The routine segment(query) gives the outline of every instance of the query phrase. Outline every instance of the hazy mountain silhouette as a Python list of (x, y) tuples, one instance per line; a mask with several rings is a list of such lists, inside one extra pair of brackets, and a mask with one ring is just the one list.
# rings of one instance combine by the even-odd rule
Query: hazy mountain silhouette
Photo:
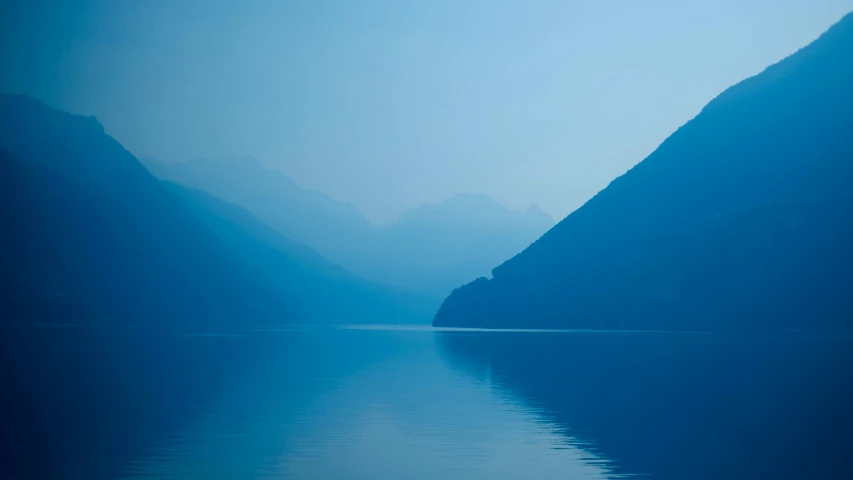
[(312, 247), (325, 257), (340, 265), (348, 267), (353, 248), (359, 249), (373, 233), (371, 224), (353, 205), (337, 201), (322, 193), (301, 188), (281, 172), (264, 168), (255, 158), (218, 160), (199, 159), (178, 163), (167, 164), (149, 159), (142, 160), (152, 173), (159, 178), (189, 187), (203, 190), (223, 200), (243, 207), (259, 219), (289, 238)]
[(288, 322), (409, 321), (428, 318), (428, 305), (413, 297), (379, 287), (332, 266), (313, 251), (279, 235), (238, 208), (197, 192), (192, 192), (156, 179), (92, 118), (66, 114), (25, 96), (1, 95), (0, 99), (2, 194), (1, 223), (5, 234), (2, 240), (2, 314), (7, 321), (50, 321), (204, 327)]
[(502, 260), (521, 251), (533, 242), (555, 222), (537, 206), (532, 206), (525, 212), (512, 211), (484, 195), (460, 194), (434, 205), (425, 205), (409, 210), (396, 221), (379, 229), (378, 252), (358, 267), (369, 275), (415, 290), (428, 292), (438, 295), (446, 295), (452, 287), (467, 279), (486, 274)]
[(458, 289), (447, 298), (434, 321), (437, 325), (676, 329), (849, 327), (853, 312), (853, 196), (853, 54), (853, 14), (849, 15), (806, 48), (722, 93), (650, 155), (519, 254), (495, 269), (491, 280), (479, 279)]
[(396, 221), (384, 226), (373, 226), (350, 204), (339, 202), (321, 193), (301, 188), (280, 172), (266, 169), (253, 158), (232, 160), (194, 160), (181, 163), (167, 164), (151, 160), (143, 160), (156, 177), (186, 186), (203, 190), (217, 197), (240, 206), (262, 221), (288, 237), (314, 248), (323, 256), (353, 272), (380, 282), (431, 296), (437, 304), (455, 286), (471, 278), (486, 274), (503, 260), (521, 251), (554, 224), (553, 220), (535, 205), (523, 213), (510, 210), (484, 195), (461, 194), (435, 205), (426, 205), (409, 210)]
[(177, 193), (196, 214), (198, 218), (228, 246), (242, 262), (255, 270), (262, 276), (264, 283), (285, 300), (300, 321), (315, 323), (427, 323), (435, 311), (435, 304), (428, 299), (373, 283), (330, 263), (309, 247), (291, 240), (256, 219), (241, 207), (225, 202), (202, 191), (191, 189), (175, 184), (168, 184), (169, 188)]
[(262, 284), (253, 280), (244, 266), (194, 216), (184, 204), (156, 180), (93, 119), (58, 112), (29, 97), (4, 95), (0, 97), (0, 146), (4, 149), (0, 163), (2, 188), (3, 258), (2, 317), (7, 321), (43, 321), (131, 323), (144, 322), (149, 325), (210, 326), (249, 322), (279, 322), (293, 319), (287, 307)]

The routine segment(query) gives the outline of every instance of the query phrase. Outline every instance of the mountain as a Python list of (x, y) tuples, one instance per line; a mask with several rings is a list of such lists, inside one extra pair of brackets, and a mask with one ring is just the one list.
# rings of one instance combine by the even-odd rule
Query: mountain
[(553, 220), (538, 207), (532, 205), (525, 213), (510, 210), (487, 196), (478, 194), (460, 194), (434, 205), (425, 205), (409, 210), (396, 221), (379, 229), (378, 248), (379, 254), (369, 257), (370, 262), (359, 266), (369, 275), (382, 278), (391, 283), (405, 286), (411, 289), (444, 296), (456, 285), (471, 278), (486, 274), (502, 260), (523, 250), (554, 224)]
[(115, 140), (106, 135), (95, 119), (58, 112), (33, 99), (14, 95), (0, 95), (0, 188), (0, 226), (6, 234), (0, 241), (1, 272), (0, 310), (4, 318), (14, 322), (49, 321), (200, 328), (241, 327), (284, 322), (329, 323), (364, 322), (424, 322), (430, 317), (432, 304), (414, 296), (382, 287), (335, 267), (311, 249), (276, 232), (240, 208), (203, 193), (158, 180)]
[(175, 184), (167, 184), (190, 208), (201, 222), (207, 227), (245, 264), (261, 275), (265, 285), (286, 301), (300, 322), (315, 323), (427, 323), (435, 310), (434, 302), (419, 296), (395, 290), (359, 277), (327, 261), (312, 249), (289, 239), (257, 219), (241, 207), (228, 203), (202, 191), (191, 189)]
[(853, 195), (853, 14), (848, 15), (813, 43), (761, 73), (726, 90), (658, 147), (652, 154), (575, 211), (527, 249), (494, 269), (492, 279), (481, 278), (455, 290), (445, 301), (433, 321), (437, 325), (501, 327), (716, 330), (799, 328), (848, 328), (853, 314)]
[(289, 238), (310, 246), (335, 263), (348, 267), (353, 247), (360, 249), (373, 233), (371, 224), (353, 205), (338, 201), (320, 192), (304, 189), (279, 171), (267, 169), (252, 157), (240, 159), (228, 159), (220, 160), (196, 159), (184, 162), (167, 164), (149, 159), (142, 160), (147, 168), (158, 178), (189, 187), (202, 190), (230, 203), (240, 205), (259, 219)]
[(288, 307), (251, 274), (175, 195), (168, 191), (113, 139), (106, 135), (96, 120), (52, 110), (36, 100), (24, 96), (2, 95), (0, 99), (0, 170), (2, 239), (0, 243), (2, 262), (0, 309), (4, 321), (50, 321), (171, 326), (233, 326), (242, 323), (282, 322), (294, 319)]
[(153, 160), (144, 160), (145, 165), (158, 178), (203, 191), (244, 208), (255, 217), (289, 238), (306, 244), (334, 263), (366, 278), (433, 298), (436, 307), (455, 285), (488, 272), (506, 258), (521, 251), (553, 225), (554, 221), (538, 207), (532, 206), (525, 212), (512, 211), (484, 195), (461, 194), (434, 205), (424, 205), (408, 211), (396, 221), (384, 226), (374, 226), (351, 204), (339, 202), (321, 193), (301, 188), (281, 172), (266, 169), (254, 158), (227, 160), (197, 160), (167, 164)]

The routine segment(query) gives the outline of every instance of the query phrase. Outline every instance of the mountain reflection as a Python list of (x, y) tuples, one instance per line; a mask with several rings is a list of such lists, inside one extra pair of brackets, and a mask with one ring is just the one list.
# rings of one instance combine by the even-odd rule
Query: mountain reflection
[(793, 335), (766, 337), (727, 337), (698, 334), (626, 333), (525, 333), (441, 332), (436, 335), (440, 352), (453, 367), (490, 383), (493, 389), (529, 406), (576, 445), (595, 455), (612, 460), (609, 467), (617, 473), (664, 479), (853, 478), (853, 461), (844, 449), (853, 442), (853, 415), (850, 410), (851, 337)]
[[(168, 335), (129, 329), (50, 327), (4, 328), (0, 341), (0, 377), (14, 386), (14, 395), (0, 394), (0, 478), (124, 479), (204, 479), (277, 478), (340, 480), (406, 479), (418, 480), (619, 479), (608, 458), (594, 454), (554, 420), (541, 416), (542, 409), (529, 400), (510, 395), (487, 377), (471, 375), (443, 359), (444, 339), (429, 328), (313, 328), (258, 331), (243, 335)], [(54, 357), (37, 355), (46, 348), (58, 352)], [(476, 333), (488, 341), (492, 333)]]

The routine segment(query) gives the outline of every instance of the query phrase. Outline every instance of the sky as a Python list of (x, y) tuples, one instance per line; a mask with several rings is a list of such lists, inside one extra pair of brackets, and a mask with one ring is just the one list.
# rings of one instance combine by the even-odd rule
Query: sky
[(534, 202), (557, 219), (565, 216), (642, 159), (721, 91), (805, 46), (853, 8), (853, 0), (583, 0), (504, 1), (500, 0), (241, 0), (5, 0), (0, 7), (0, 92), (30, 94), (57, 108), (97, 117), (109, 133), (136, 155), (171, 162), (200, 157), (227, 158), (253, 156), (301, 184), (355, 204), (372, 222), (388, 222), (415, 205), (443, 200), (457, 193), (484, 193), (512, 208), (523, 209)]

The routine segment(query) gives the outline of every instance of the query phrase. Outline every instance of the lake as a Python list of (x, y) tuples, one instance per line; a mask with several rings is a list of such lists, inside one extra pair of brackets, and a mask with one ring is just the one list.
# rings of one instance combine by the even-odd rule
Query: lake
[(439, 330), (425, 327), (362, 327), (255, 330), (242, 335), (163, 334), (137, 329), (70, 327), (4, 327), (0, 347), (0, 421), (4, 478), (119, 479), (219, 479), (264, 478), (349, 480), (398, 479), (613, 479), (617, 478), (702, 479), (853, 479), (853, 413), (851, 409), (852, 338), (848, 335), (791, 333), (761, 336), (730, 336), (699, 333)]

